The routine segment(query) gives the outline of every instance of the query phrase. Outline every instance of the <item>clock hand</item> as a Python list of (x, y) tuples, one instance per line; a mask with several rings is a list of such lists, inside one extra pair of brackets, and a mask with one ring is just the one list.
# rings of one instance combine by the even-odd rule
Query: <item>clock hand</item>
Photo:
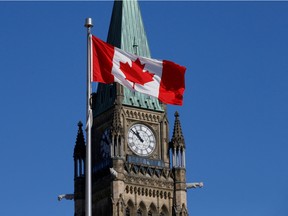
[(144, 141), (141, 137), (138, 131), (135, 132), (134, 130), (131, 131), (137, 136), (139, 140), (143, 143)]

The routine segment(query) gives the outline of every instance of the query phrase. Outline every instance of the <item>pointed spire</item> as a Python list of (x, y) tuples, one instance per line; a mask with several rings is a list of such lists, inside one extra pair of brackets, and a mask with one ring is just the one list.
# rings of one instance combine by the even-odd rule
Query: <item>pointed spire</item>
[(85, 141), (82, 128), (83, 125), (81, 121), (79, 121), (78, 126), (78, 130), (77, 134), (76, 141), (74, 149), (74, 159), (78, 159), (80, 158), (84, 159), (86, 154), (86, 150)]
[(120, 1), (114, 1), (113, 10), (109, 30), (107, 41), (110, 44), (131, 53), (134, 53), (134, 49), (133, 45), (137, 42), (137, 55), (138, 55), (150, 58), (151, 57), (148, 42), (144, 28), (144, 26), (138, 1), (136, 0), (124, 0)]
[(181, 147), (185, 148), (185, 144), (184, 137), (182, 132), (181, 125), (179, 117), (179, 113), (176, 111), (174, 115), (175, 117), (174, 128), (172, 138), (170, 143), (171, 147)]
[[(147, 38), (143, 23), (139, 4), (137, 0), (115, 0), (114, 2), (112, 14), (109, 29), (107, 40), (108, 43), (121, 49), (131, 53), (137, 52), (137, 55), (150, 58), (151, 56)], [(93, 103), (98, 105), (94, 107), (93, 113), (95, 117), (112, 107), (117, 100), (122, 104), (135, 107), (157, 111), (164, 111), (163, 105), (159, 102), (157, 98), (151, 97), (147, 95), (132, 91), (125, 87), (120, 86), (119, 88), (114, 86), (119, 86), (119, 84), (107, 85), (98, 82), (97, 93), (94, 97)], [(104, 100), (100, 98), (105, 98)]]

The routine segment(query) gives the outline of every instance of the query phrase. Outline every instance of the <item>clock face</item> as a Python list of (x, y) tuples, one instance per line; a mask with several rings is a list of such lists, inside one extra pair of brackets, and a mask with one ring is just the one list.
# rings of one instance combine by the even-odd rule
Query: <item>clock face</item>
[(132, 151), (136, 154), (140, 156), (147, 156), (151, 154), (154, 150), (156, 146), (156, 142), (155, 137), (153, 133), (150, 128), (145, 125), (141, 124), (135, 124), (129, 129), (128, 134), (128, 145)]
[(108, 158), (110, 155), (110, 151), (111, 137), (111, 133), (109, 129), (106, 129), (102, 135), (100, 142), (100, 150), (102, 158)]

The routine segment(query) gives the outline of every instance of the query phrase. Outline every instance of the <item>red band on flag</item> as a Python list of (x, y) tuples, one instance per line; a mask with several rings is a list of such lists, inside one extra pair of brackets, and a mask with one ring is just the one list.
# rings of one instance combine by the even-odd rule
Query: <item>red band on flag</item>
[(93, 36), (92, 35), (93, 53), (93, 72), (92, 81), (96, 82), (109, 83), (113, 83), (114, 81), (114, 77), (111, 73), (112, 67), (113, 65), (114, 47), (100, 40)]
[(181, 66), (170, 61), (163, 60), (163, 71), (160, 84), (159, 95), (159, 100), (164, 101), (169, 104), (182, 105), (183, 101), (183, 95), (185, 88), (185, 81), (184, 77), (186, 68), (183, 66)]

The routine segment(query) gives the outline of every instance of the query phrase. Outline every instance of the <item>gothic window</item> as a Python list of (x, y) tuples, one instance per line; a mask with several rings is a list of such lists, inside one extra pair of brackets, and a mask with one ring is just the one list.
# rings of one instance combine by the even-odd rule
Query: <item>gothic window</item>
[(161, 211), (160, 216), (168, 216), (169, 214), (169, 213), (167, 208), (164, 204), (161, 209)]
[(142, 216), (142, 211), (143, 210), (139, 209), (137, 211), (137, 216)]
[(155, 216), (157, 213), (157, 209), (154, 203), (151, 203), (149, 209), (148, 216)]
[(78, 176), (83, 176), (84, 174), (84, 169), (85, 171), (84, 164), (85, 164), (83, 160), (81, 159), (77, 159), (76, 163), (75, 161), (75, 167), (76, 165), (75, 170), (75, 174), (78, 178)]
[(130, 216), (130, 211), (129, 207), (127, 207), (125, 212), (125, 216)]

